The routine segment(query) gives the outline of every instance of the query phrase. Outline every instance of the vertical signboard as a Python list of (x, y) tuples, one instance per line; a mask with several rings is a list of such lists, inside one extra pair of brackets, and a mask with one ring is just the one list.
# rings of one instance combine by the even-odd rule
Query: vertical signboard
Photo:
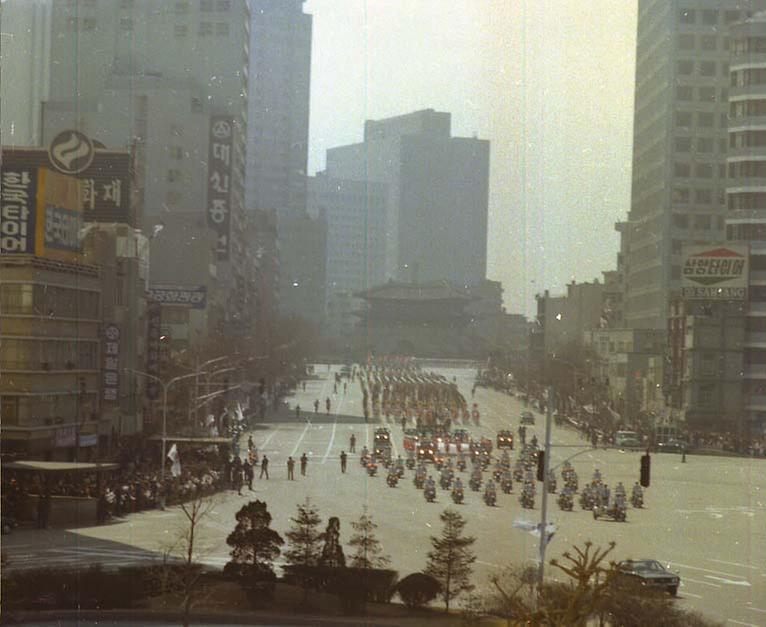
[[(147, 362), (146, 369), (148, 374), (158, 377), (160, 373), (160, 348), (161, 326), (161, 308), (159, 303), (147, 302)], [(159, 397), (159, 384), (151, 378), (147, 383), (146, 392), (148, 400), (157, 400)]]
[(102, 397), (105, 402), (117, 402), (119, 398), (118, 396), (119, 386), (119, 361), (120, 339), (120, 330), (118, 326), (114, 324), (110, 324), (105, 327), (104, 334), (104, 350), (102, 376)]
[(41, 167), (38, 171), (38, 189), (36, 207), (36, 255), (66, 261), (73, 261), (82, 251), (80, 235), (83, 223), (80, 181), (71, 176), (66, 176)]
[(216, 253), (219, 260), (228, 260), (230, 245), (232, 167), (233, 133), (233, 122), (231, 117), (221, 116), (211, 116), (210, 121), (208, 163), (207, 196), (207, 224), (217, 235)]
[(0, 254), (35, 254), (35, 207), (37, 192), (37, 168), (31, 167), (4, 167), (0, 174)]

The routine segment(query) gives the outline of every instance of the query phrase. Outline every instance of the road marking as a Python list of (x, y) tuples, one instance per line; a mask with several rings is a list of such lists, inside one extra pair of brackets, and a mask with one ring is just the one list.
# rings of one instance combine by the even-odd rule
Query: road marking
[(705, 575), (707, 578), (719, 581), (726, 584), (733, 585), (737, 585), (746, 587), (750, 587), (752, 585), (748, 581), (740, 580), (735, 580), (709, 575)]
[(708, 561), (729, 565), (732, 565), (750, 569), (757, 570), (757, 567), (750, 565), (733, 562), (729, 562), (727, 561), (710, 558)]
[(740, 621), (732, 619), (728, 619), (727, 622), (745, 626), (750, 627), (758, 627), (760, 626), (754, 624)]
[(687, 581), (699, 584), (717, 588), (721, 588), (720, 584), (716, 584), (704, 581), (693, 579), (686, 576), (684, 576), (682, 583)]
[(277, 432), (278, 430), (276, 427), (263, 442), (261, 445), (261, 450), (264, 452), (265, 448)]
[(753, 607), (748, 607), (749, 610), (762, 613), (766, 613), (766, 609), (764, 609)]
[(679, 567), (692, 569), (715, 574), (718, 575), (722, 575), (726, 577), (731, 577), (736, 578), (741, 576), (725, 572), (719, 571), (698, 567), (688, 565), (677, 562), (671, 560), (671, 563)]
[(327, 447), (325, 454), (321, 463), (324, 464), (327, 460), (333, 444), (336, 432), (337, 422), (337, 413), (334, 421), (330, 440)]
[(682, 593), (682, 596), (685, 597), (687, 596), (692, 597), (699, 599), (703, 599), (704, 597), (700, 595), (694, 594), (684, 590)]
[(476, 563), (485, 565), (497, 568), (503, 568), (499, 565), (494, 563), (478, 560), (476, 560)]
[(295, 446), (290, 454), (290, 456), (294, 456), (300, 445), (307, 431), (311, 425), (307, 422), (305, 427), (298, 440), (295, 445)]

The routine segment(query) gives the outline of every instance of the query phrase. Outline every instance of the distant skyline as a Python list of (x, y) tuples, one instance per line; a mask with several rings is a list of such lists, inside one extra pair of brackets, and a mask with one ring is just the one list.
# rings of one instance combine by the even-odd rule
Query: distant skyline
[(314, 16), (309, 166), (310, 175), (324, 168), (326, 148), (361, 141), (364, 121), (430, 108), (452, 113), (453, 136), (477, 136), (491, 141), (490, 201), (488, 278), (503, 281), (507, 310), (530, 315), (534, 310), (534, 294), (545, 289), (563, 293), (566, 282), (601, 279), (601, 271), (615, 268), (619, 240), (613, 223), (626, 218), (629, 207), (637, 2), (621, 0), (525, 0), (514, 3), (504, 0), (307, 0), (304, 10)]

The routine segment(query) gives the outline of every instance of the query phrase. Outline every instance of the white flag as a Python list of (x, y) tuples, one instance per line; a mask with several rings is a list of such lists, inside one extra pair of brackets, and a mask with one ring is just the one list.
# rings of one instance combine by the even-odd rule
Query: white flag
[(180, 455), (177, 448), (177, 445), (174, 443), (171, 448), (167, 454), (167, 456), (172, 462), (171, 470), (171, 474), (173, 477), (177, 477), (181, 475), (181, 468)]

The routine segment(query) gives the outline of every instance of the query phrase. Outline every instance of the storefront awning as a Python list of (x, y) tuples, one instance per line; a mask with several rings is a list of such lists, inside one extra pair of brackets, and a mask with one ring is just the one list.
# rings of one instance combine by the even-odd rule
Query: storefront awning
[(38, 472), (45, 473), (77, 473), (82, 472), (86, 473), (93, 472), (113, 470), (119, 468), (119, 464), (113, 463), (100, 463), (68, 462), (21, 460), (1, 464), (4, 470), (17, 470)]

